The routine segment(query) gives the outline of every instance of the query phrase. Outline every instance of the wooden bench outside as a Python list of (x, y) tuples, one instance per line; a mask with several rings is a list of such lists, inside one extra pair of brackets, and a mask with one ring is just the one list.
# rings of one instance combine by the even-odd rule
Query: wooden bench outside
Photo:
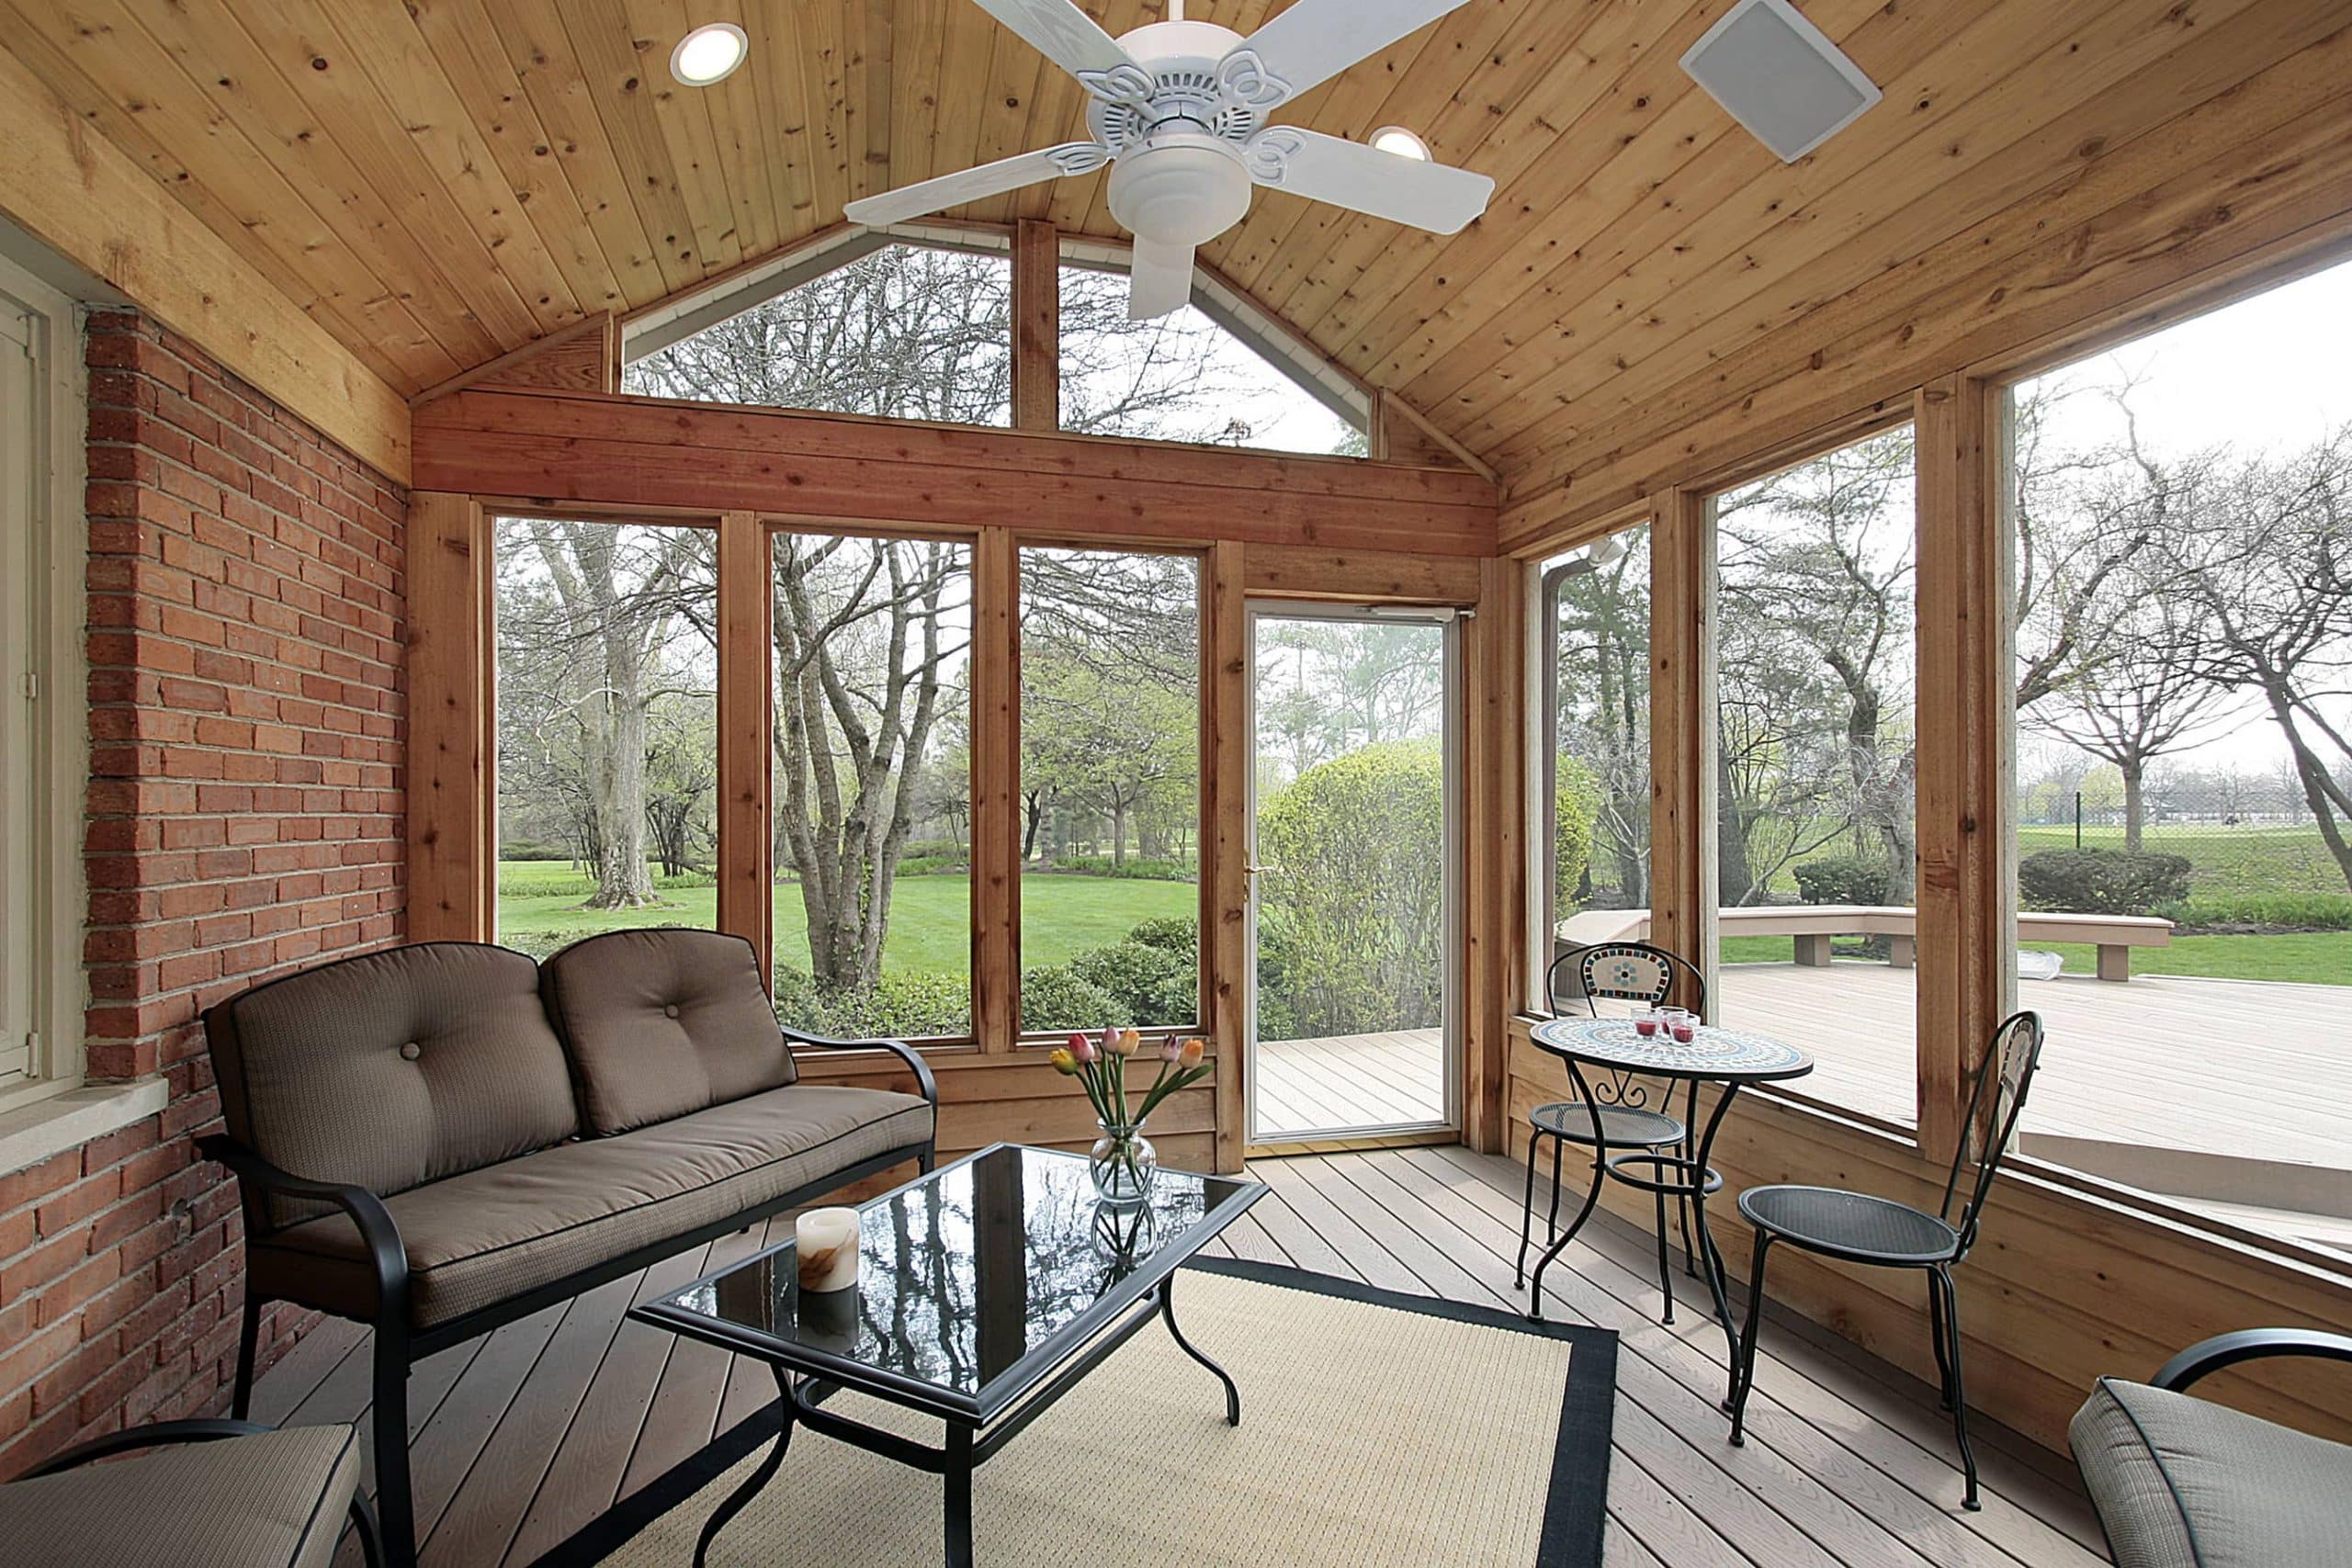
[[(1916, 910), (1908, 907), (1799, 905), (1724, 908), (1718, 913), (1722, 936), (1785, 936), (1793, 940), (1796, 963), (1807, 966), (1826, 966), (1831, 962), (1831, 941), (1837, 935), (1883, 935), (1890, 938), (1890, 964), (1900, 969), (1916, 966)], [(2087, 943), (2098, 948), (2097, 977), (2112, 982), (2129, 981), (2131, 948), (2168, 946), (2174, 927), (2162, 918), (2026, 911), (2018, 918), (2019, 942)], [(1559, 923), (1559, 942), (1578, 947), (1613, 941), (1645, 941), (1650, 927), (1647, 909), (1585, 910)]]

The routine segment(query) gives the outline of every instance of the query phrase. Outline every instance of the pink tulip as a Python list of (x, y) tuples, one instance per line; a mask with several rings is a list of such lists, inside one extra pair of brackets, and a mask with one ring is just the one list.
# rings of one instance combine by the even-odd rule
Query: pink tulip
[(1090, 1065), (1097, 1059), (1098, 1053), (1091, 1040), (1083, 1033), (1074, 1032), (1069, 1039), (1069, 1049), (1075, 1059), (1081, 1065)]
[(1180, 1038), (1171, 1035), (1163, 1040), (1159, 1052), (1160, 1060), (1171, 1064), (1179, 1063), (1184, 1043)]
[(1119, 1037), (1119, 1030), (1106, 1026), (1101, 1032), (1101, 1047), (1106, 1053), (1115, 1053)]

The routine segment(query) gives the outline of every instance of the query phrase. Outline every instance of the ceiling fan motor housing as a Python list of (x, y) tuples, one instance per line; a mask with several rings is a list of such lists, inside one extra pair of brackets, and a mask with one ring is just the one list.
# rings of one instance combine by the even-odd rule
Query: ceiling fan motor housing
[(1114, 103), (1098, 96), (1089, 107), (1097, 138), (1117, 152), (1107, 192), (1110, 209), (1121, 225), (1141, 238), (1169, 244), (1197, 245), (1225, 231), (1247, 214), (1253, 186), (1241, 147), (1263, 118), (1245, 82), (1238, 94), (1227, 62), (1243, 39), (1227, 28), (1192, 20), (1149, 24), (1123, 34), (1118, 42), (1151, 76), (1148, 100)]

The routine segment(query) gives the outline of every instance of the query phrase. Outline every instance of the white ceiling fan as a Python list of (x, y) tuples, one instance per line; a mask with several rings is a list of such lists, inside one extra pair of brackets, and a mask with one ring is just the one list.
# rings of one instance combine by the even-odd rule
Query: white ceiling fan
[(849, 219), (879, 227), (1065, 175), (1082, 175), (1111, 164), (1109, 209), (1134, 236), (1129, 316), (1139, 321), (1168, 314), (1190, 299), (1193, 250), (1240, 220), (1258, 184), (1441, 233), (1453, 234), (1484, 211), (1495, 183), (1486, 175), (1426, 161), (1426, 151), (1405, 154), (1295, 127), (1266, 125), (1269, 111), (1464, 4), (1467, 0), (1298, 0), (1245, 39), (1227, 27), (1182, 19), (1182, 0), (1170, 0), (1170, 20), (1141, 26), (1114, 40), (1070, 0), (975, 0), (983, 8), (1075, 77), (1089, 93), (1088, 121), (1094, 139), (1046, 148), (846, 204)]

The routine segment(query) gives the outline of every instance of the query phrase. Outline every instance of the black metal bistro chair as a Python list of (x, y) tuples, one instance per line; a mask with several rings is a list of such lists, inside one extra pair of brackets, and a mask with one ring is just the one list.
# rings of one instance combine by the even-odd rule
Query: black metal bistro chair
[[(1679, 976), (1689, 981), (1694, 1013), (1703, 1013), (1706, 991), (1701, 972), (1681, 956), (1647, 943), (1605, 942), (1566, 952), (1554, 960), (1547, 976), (1547, 989), (1555, 1015), (1578, 1007), (1598, 1017), (1597, 999), (1605, 998), (1659, 1007), (1672, 995)], [(1673, 1148), (1690, 1159), (1697, 1082), (1691, 1082), (1683, 1117), (1671, 1115), (1671, 1084), (1657, 1085), (1657, 1106), (1648, 1104), (1654, 1087), (1625, 1072), (1597, 1074), (1591, 1087), (1602, 1136), (1610, 1147), (1652, 1151)], [(1552, 1189), (1545, 1245), (1556, 1237), (1561, 1199), (1562, 1146), (1566, 1143), (1593, 1145), (1593, 1111), (1581, 1100), (1541, 1104), (1532, 1111), (1520, 1251), (1515, 1268), (1515, 1283), (1523, 1285), (1531, 1234), (1538, 1155), (1544, 1139), (1552, 1140)], [(1669, 1261), (1665, 1191), (1653, 1189), (1657, 1205), (1656, 1229), (1665, 1324), (1674, 1322), (1674, 1299)], [(1687, 1269), (1694, 1274), (1690, 1217), (1687, 1201), (1678, 1200)], [(1710, 1193), (1720, 1187), (1720, 1178), (1711, 1178)]]
[[(1778, 1241), (1827, 1257), (1866, 1266), (1922, 1269), (1928, 1277), (1931, 1335), (1943, 1405), (1951, 1411), (1966, 1483), (1963, 1507), (1979, 1508), (1977, 1471), (1967, 1432), (1961, 1337), (1951, 1269), (1964, 1259), (1976, 1241), (1983, 1207), (2018, 1125), (2044, 1042), (2039, 1014), (2022, 1010), (2000, 1023), (1974, 1076), (1964, 1134), (1935, 1214), (1896, 1201), (1835, 1189), (1784, 1184), (1753, 1188), (1740, 1193), (1737, 1206), (1755, 1232), (1747, 1307), (1730, 1404), (1732, 1442), (1744, 1442), (1744, 1408), (1751, 1390), (1768, 1253)], [(1962, 1188), (1973, 1155), (1973, 1179)]]

